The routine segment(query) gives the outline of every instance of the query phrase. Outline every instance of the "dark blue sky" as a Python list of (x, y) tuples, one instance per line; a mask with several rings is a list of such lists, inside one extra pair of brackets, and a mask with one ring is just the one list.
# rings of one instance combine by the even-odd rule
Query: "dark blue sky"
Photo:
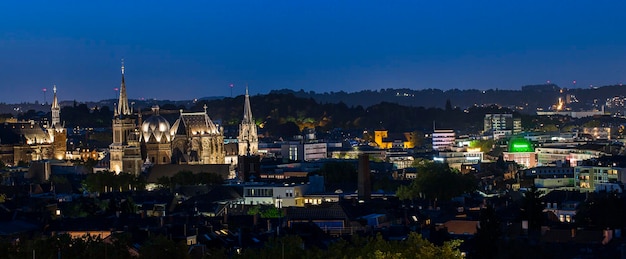
[(61, 100), (96, 100), (113, 98), (120, 81), (120, 59), (125, 58), (129, 98), (190, 99), (208, 96), (230, 96), (229, 84), (234, 83), (233, 95), (243, 94), (246, 82), (253, 94), (284, 88), (319, 92), (390, 88), (435, 88), (518, 89), (523, 85), (550, 81), (569, 88), (575, 79), (578, 87), (626, 82), (626, 1), (288, 1), (137, 1), (2, 1), (0, 7), (0, 102), (43, 101), (42, 89), (57, 85)]

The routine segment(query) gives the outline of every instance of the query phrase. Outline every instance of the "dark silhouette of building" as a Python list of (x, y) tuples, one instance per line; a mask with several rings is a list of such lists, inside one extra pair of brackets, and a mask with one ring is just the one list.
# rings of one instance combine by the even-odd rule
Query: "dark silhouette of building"
[(359, 155), (358, 174), (358, 199), (366, 201), (371, 198), (371, 191), (372, 189), (370, 172), (369, 157), (366, 153)]

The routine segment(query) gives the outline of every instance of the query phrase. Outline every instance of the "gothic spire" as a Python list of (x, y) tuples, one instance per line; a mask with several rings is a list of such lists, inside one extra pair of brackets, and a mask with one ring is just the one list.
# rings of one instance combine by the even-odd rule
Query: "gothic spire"
[(53, 87), (53, 100), (51, 108), (52, 118), (52, 126), (54, 126), (60, 123), (60, 107), (58, 103), (57, 94), (57, 89), (55, 84)]
[(120, 94), (118, 103), (117, 108), (117, 115), (122, 116), (126, 115), (130, 115), (131, 113), (128, 101), (124, 77), (124, 61), (122, 58), (121, 67), (121, 79)]
[(253, 123), (252, 119), (252, 115), (249, 98), (248, 87), (246, 86), (245, 100), (244, 107), (244, 112), (243, 117), (242, 124), (249, 124)]

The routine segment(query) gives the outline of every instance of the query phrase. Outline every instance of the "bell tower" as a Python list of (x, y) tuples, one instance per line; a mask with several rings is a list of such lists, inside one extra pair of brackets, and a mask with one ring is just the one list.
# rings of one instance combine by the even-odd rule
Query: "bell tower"
[(244, 109), (242, 122), (239, 126), (238, 145), (238, 155), (241, 156), (254, 155), (258, 153), (258, 144), (257, 127), (252, 116), (248, 90), (248, 88), (246, 85), (246, 90), (244, 98)]
[(117, 173), (123, 172), (138, 175), (141, 171), (141, 167), (142, 163), (139, 140), (139, 132), (134, 118), (131, 113), (127, 96), (124, 74), (125, 71), (124, 62), (122, 59), (121, 72), (121, 81), (119, 98), (114, 113), (114, 117), (112, 122), (113, 136), (113, 140), (110, 146), (110, 171)]

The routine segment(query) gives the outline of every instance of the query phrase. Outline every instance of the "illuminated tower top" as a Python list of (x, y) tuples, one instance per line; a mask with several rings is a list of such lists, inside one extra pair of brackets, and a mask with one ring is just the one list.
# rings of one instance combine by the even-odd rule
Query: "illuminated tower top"
[(244, 156), (257, 154), (258, 150), (258, 142), (257, 129), (252, 116), (251, 107), (249, 97), (248, 88), (246, 85), (246, 90), (244, 104), (244, 112), (242, 121), (239, 127), (238, 144), (239, 155)]
[(249, 98), (248, 87), (246, 86), (245, 98), (244, 107), (244, 113), (243, 117), (242, 124), (252, 124), (253, 122), (252, 114), (250, 104)]
[(51, 108), (52, 118), (52, 126), (54, 126), (60, 123), (60, 107), (58, 103), (57, 94), (57, 89), (55, 84), (53, 87), (53, 100)]
[(127, 96), (125, 83), (124, 76), (125, 69), (124, 65), (124, 61), (122, 58), (121, 67), (121, 82), (119, 99), (117, 107), (116, 114), (119, 116), (130, 115), (131, 111), (129, 105)]

